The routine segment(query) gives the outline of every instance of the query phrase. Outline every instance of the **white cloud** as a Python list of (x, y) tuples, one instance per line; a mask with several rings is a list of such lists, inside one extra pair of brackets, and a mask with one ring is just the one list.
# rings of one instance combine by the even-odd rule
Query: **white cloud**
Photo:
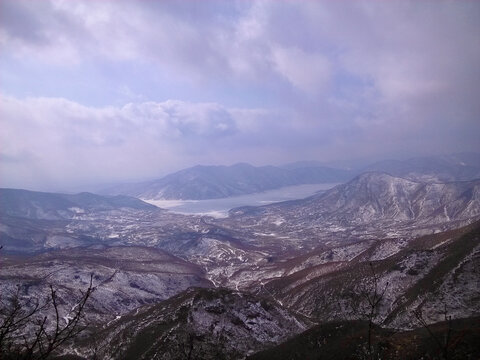
[[(459, 65), (469, 65), (463, 71), (469, 71), (480, 56), (480, 46), (476, 40), (478, 32), (478, 6), (469, 2), (419, 2), (410, 1), (337, 3), (333, 2), (297, 2), (255, 1), (250, 3), (233, 5), (219, 11), (217, 3), (207, 1), (203, 6), (178, 4), (169, 1), (160, 3), (129, 1), (103, 2), (63, 1), (39, 1), (2, 1), (3, 16), (1, 35), (2, 47), (20, 57), (31, 57), (64, 65), (103, 58), (109, 61), (152, 61), (165, 71), (174, 71), (176, 77), (196, 81), (208, 81), (234, 77), (237, 82), (247, 75), (248, 81), (274, 81), (282, 79), (307, 92), (313, 89), (329, 87), (333, 69), (337, 68), (349, 74), (371, 80), (382, 96), (390, 98), (427, 94), (448, 88), (453, 73), (462, 72)], [(8, 21), (13, 15), (19, 19)]]
[[(478, 150), (480, 73), (479, 2), (425, 1), (358, 1), (350, 3), (329, 1), (302, 2), (282, 1), (221, 2), (139, 1), (63, 1), (5, 0), (0, 2), (0, 83), (2, 94), (0, 112), (1, 167), (12, 183), (34, 177), (50, 184), (61, 174), (70, 181), (77, 179), (143, 177), (197, 163), (248, 161), (270, 163), (306, 158), (332, 159), (353, 156), (373, 156), (411, 153)], [(94, 107), (95, 97), (110, 99), (100, 103), (111, 106)]]
[(314, 94), (326, 88), (331, 77), (332, 71), (330, 63), (327, 57), (321, 54), (315, 53), (309, 53), (297, 48), (278, 48), (273, 49), (273, 57), (275, 65), (275, 69), (283, 76), (294, 86), (302, 90), (308, 94)]
[[(219, 151), (222, 157), (226, 157), (230, 146), (235, 147), (243, 136), (249, 136), (248, 128), (242, 125), (243, 131), (238, 130), (237, 124), (242, 122), (241, 110), (228, 109), (213, 103), (191, 103), (171, 100), (160, 102), (131, 103), (121, 107), (92, 108), (62, 98), (36, 98), (18, 99), (8, 96), (0, 96), (0, 115), (2, 130), (0, 137), (2, 145), (0, 162), (3, 186), (33, 182), (47, 184), (61, 172), (61, 179), (73, 183), (108, 181), (112, 179), (139, 178), (156, 175), (169, 169), (175, 169), (192, 162), (206, 160), (211, 152)], [(266, 116), (266, 111), (247, 110), (243, 113), (250, 113), (249, 121)]]

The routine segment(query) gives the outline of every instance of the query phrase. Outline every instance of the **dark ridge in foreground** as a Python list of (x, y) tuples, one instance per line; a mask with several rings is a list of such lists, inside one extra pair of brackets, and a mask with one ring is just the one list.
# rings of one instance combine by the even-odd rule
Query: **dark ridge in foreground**
[[(308, 327), (307, 322), (270, 300), (256, 297), (246, 293), (219, 288), (212, 289), (198, 288), (191, 288), (178, 295), (154, 305), (142, 307), (124, 316), (101, 330), (96, 330), (91, 338), (86, 339), (78, 344), (81, 348), (81, 352), (87, 360), (93, 357), (121, 359), (212, 359), (240, 359), (252, 353), (280, 343), (290, 337), (303, 331)], [(102, 350), (96, 354), (91, 353), (95, 345)]]
[[(448, 359), (480, 359), (480, 317), (465, 319), (459, 319), (448, 322), (442, 322), (410, 331), (397, 331), (375, 327), (373, 333), (372, 359), (378, 359), (402, 360), (407, 359), (444, 359), (446, 354)], [(362, 321), (339, 321), (318, 325), (273, 348), (258, 353), (248, 357), (248, 360), (289, 360), (320, 359), (324, 360), (355, 359), (367, 359), (370, 355), (367, 344), (368, 330), (368, 322)], [(447, 345), (444, 341), (448, 333), (450, 338)]]

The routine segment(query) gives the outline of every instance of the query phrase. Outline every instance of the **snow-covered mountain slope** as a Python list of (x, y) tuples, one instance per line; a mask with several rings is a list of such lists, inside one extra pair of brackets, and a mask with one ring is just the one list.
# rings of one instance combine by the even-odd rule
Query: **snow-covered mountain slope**
[(392, 176), (384, 173), (365, 173), (346, 184), (340, 185), (328, 192), (323, 196), (316, 196), (304, 204), (313, 207), (321, 217), (344, 219), (358, 223), (363, 223), (383, 219), (395, 219), (396, 221), (421, 220), (436, 222), (467, 219), (480, 214), (480, 180), (465, 182), (439, 183), (423, 183)]
[(428, 183), (418, 182), (381, 173), (371, 173), (363, 174), (324, 193), (301, 200), (278, 203), (260, 207), (249, 207), (233, 209), (230, 218), (219, 221), (229, 228), (238, 228), (242, 226), (252, 233), (276, 234), (298, 239), (328, 239), (332, 241), (336, 239), (400, 237), (404, 236), (411, 237), (462, 226), (480, 218), (480, 180), (444, 183)]
[[(94, 337), (103, 340), (99, 347), (101, 352), (100, 358), (131, 359), (160, 359), (164, 360), (189, 358), (194, 359), (240, 359), (254, 352), (279, 343), (307, 329), (307, 323), (301, 318), (282, 308), (270, 300), (259, 298), (249, 294), (222, 289), (206, 289), (192, 288), (176, 296), (152, 306), (146, 306), (122, 317), (102, 330), (96, 331)], [(88, 358), (92, 358), (90, 342), (87, 338), (82, 347), (77, 347), (77, 352)]]
[(90, 323), (105, 323), (145, 304), (155, 303), (173, 296), (192, 286), (211, 287), (212, 283), (205, 279), (205, 273), (200, 267), (157, 249), (144, 247), (96, 247), (52, 251), (32, 257), (1, 257), (0, 286), (3, 295), (14, 294), (19, 285), (21, 300), (27, 303), (33, 299), (43, 299), (48, 296), (50, 284), (57, 290), (57, 294), (63, 310), (68, 310), (74, 305), (88, 285), (92, 273), (95, 290), (88, 302), (85, 316)]
[[(233, 237), (226, 230), (205, 223), (196, 236), (159, 243), (183, 254), (187, 261), (152, 248), (126, 247), (105, 248), (100, 246), (54, 251), (26, 259), (9, 256), (1, 258), (0, 288), (13, 290), (19, 282), (25, 300), (44, 297), (50, 283), (56, 288), (64, 309), (71, 308), (80, 294), (78, 290), (86, 288), (89, 274), (93, 272), (96, 289), (87, 308), (87, 318), (97, 324), (103, 320), (103, 330), (93, 329), (95, 341), (85, 338), (74, 345), (76, 354), (92, 359), (91, 349), (97, 347), (100, 358), (181, 358), (192, 349), (192, 357), (240, 359), (252, 352), (277, 344), (302, 331), (316, 321), (364, 319), (367, 294), (373, 290), (371, 263), (377, 277), (378, 289), (386, 289), (375, 318), (376, 323), (400, 328), (415, 327), (412, 318), (413, 311), (421, 311), (428, 323), (443, 319), (445, 306), (453, 319), (480, 315), (477, 298), (480, 261), (480, 226), (478, 222), (464, 228), (414, 239), (371, 239), (321, 243), (312, 252), (305, 248), (294, 251), (286, 249), (280, 239), (277, 245), (261, 246)], [(217, 288), (212, 290), (186, 289), (190, 286), (213, 286), (228, 286), (231, 290)], [(168, 299), (155, 305), (139, 306), (156, 302), (162, 299)]]
[(386, 288), (385, 294), (377, 309), (376, 322), (392, 327), (408, 328), (417, 325), (412, 321), (413, 311), (421, 311), (426, 321), (432, 323), (444, 320), (446, 309), (449, 316), (456, 318), (476, 316), (480, 315), (480, 305), (477, 300), (479, 292), (480, 266), (480, 221), (466, 227), (438, 234), (418, 238), (403, 244), (402, 248), (386, 252), (384, 245), (390, 240), (377, 240), (349, 258), (333, 259), (329, 262), (320, 262), (301, 267), (301, 270), (270, 281), (258, 287), (259, 291), (272, 296), (285, 306), (296, 310), (305, 315), (324, 321), (343, 319), (363, 319), (368, 300), (367, 296), (374, 291), (373, 277), (377, 277), (377, 290), (380, 294)]
[[(29, 196), (25, 199), (23, 190), (9, 192), (10, 200), (0, 204), (0, 244), (5, 252), (31, 253), (54, 249), (96, 245), (100, 244), (109, 246), (122, 245), (158, 246), (161, 241), (166, 248), (170, 245), (178, 248), (192, 237), (198, 237), (210, 228), (200, 218), (170, 213), (136, 199), (122, 196), (108, 197), (86, 194), (87, 199), (92, 197), (95, 201), (84, 201), (84, 194), (66, 196), (75, 198), (80, 197), (83, 201), (75, 201), (75, 208), (70, 200), (66, 200), (62, 194), (49, 194), (33, 192), (25, 192)], [(110, 205), (111, 198), (115, 201), (115, 205)], [(130, 200), (134, 204), (128, 207)]]
[[(429, 324), (444, 320), (445, 312), (454, 319), (479, 317), (480, 311), (477, 299), (480, 262), (480, 222), (464, 228), (427, 236), (404, 242), (396, 247), (392, 240), (367, 241), (332, 249), (327, 248), (285, 260), (260, 263), (251, 269), (258, 277), (249, 285), (249, 293), (219, 288), (211, 289), (192, 288), (157, 304), (143, 306), (130, 313), (120, 313), (116, 319), (93, 331), (93, 337), (85, 337), (74, 345), (75, 353), (86, 358), (93, 357), (92, 348), (98, 348), (97, 356), (116, 359), (131, 358), (173, 359), (187, 357), (206, 359), (222, 358), (229, 359), (242, 359), (246, 356), (284, 341), (317, 323), (329, 327), (325, 321), (338, 321), (334, 328), (330, 328), (322, 344), (340, 341), (345, 323), (353, 320), (366, 321), (368, 314), (368, 296), (374, 291), (376, 278), (378, 292), (386, 290), (375, 312), (374, 322), (378, 325), (403, 329), (420, 327), (413, 314), (418, 311)], [(365, 343), (366, 329), (364, 324), (352, 334), (353, 344), (360, 346)], [(284, 270), (273, 281), (266, 270), (269, 266)], [(374, 337), (386, 335), (382, 341), (390, 339), (388, 330), (376, 329)], [(128, 295), (134, 300), (137, 286)], [(235, 273), (229, 286), (235, 285)], [(146, 261), (139, 255), (139, 261)]]

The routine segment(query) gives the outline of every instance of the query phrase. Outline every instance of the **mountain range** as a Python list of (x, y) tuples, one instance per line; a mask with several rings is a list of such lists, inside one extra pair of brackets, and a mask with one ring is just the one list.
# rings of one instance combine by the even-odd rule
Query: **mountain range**
[(358, 176), (347, 183), (339, 185), (325, 192), (303, 199), (272, 204), (260, 207), (246, 207), (231, 209), (229, 218), (222, 221), (227, 227), (238, 228), (241, 223), (252, 234), (282, 234), (293, 240), (292, 246), (298, 243), (298, 238), (311, 239), (313, 245), (321, 239), (329, 238), (333, 241), (371, 237), (382, 238), (420, 235), (462, 226), (474, 219), (478, 219), (480, 214), (480, 180), (440, 183), (425, 183), (392, 176), (384, 173), (369, 172)]
[(160, 179), (142, 183), (121, 185), (102, 190), (103, 194), (117, 195), (119, 194), (132, 196), (144, 199), (185, 199), (197, 200), (229, 197), (265, 191), (287, 186), (303, 184), (330, 183), (343, 182), (351, 177), (351, 172), (347, 170), (336, 169), (320, 166), (313, 167), (285, 168), (270, 166), (256, 167), (243, 163), (230, 166), (195, 166), (166, 176)]
[[(328, 351), (332, 358), (372, 358), (366, 338), (370, 338), (376, 357), (396, 359), (430, 357), (445, 349), (435, 341), (452, 335), (448, 350), (451, 358), (477, 358), (480, 351), (474, 340), (478, 334), (475, 325), (480, 315), (478, 288), (480, 261), (480, 181), (455, 170), (425, 170), (422, 176), (408, 165), (401, 175), (376, 171), (363, 172), (324, 192), (305, 198), (262, 206), (231, 209), (228, 218), (176, 214), (146, 203), (136, 197), (83, 193), (72, 195), (0, 188), (0, 287), (2, 294), (18, 294), (18, 300), (28, 309), (34, 299), (43, 299), (55, 287), (61, 316), (65, 318), (78, 301), (92, 273), (95, 289), (87, 305), (84, 319), (89, 324), (82, 335), (63, 349), (64, 359), (114, 358), (174, 359), (187, 358), (212, 359), (319, 358)], [(254, 183), (258, 168), (240, 164), (234, 170)], [(231, 183), (231, 168), (224, 167), (217, 181)], [(303, 163), (287, 165), (290, 171), (316, 165)], [(260, 168), (274, 178), (277, 168)], [(447, 173), (462, 180), (440, 181)], [(372, 311), (371, 295), (381, 294)], [(272, 185), (267, 175), (257, 186)], [(45, 308), (43, 316), (55, 316), (52, 308)], [(212, 170), (200, 167), (199, 174)], [(234, 191), (226, 184), (222, 191)]]
[(431, 182), (463, 181), (480, 178), (480, 154), (464, 153), (443, 156), (412, 158), (404, 161), (388, 160), (375, 163), (365, 167), (349, 169), (327, 167), (318, 162), (312, 161), (297, 162), (278, 167), (272, 166), (255, 167), (249, 164), (241, 163), (230, 166), (197, 166), (185, 169), (156, 180), (139, 183), (117, 185), (104, 189), (99, 193), (113, 195), (126, 195), (149, 200), (170, 199), (192, 200), (213, 199), (249, 194), (294, 185), (326, 183), (341, 183), (347, 181), (360, 174), (368, 171), (385, 172), (391, 175), (418, 181)]
[(476, 153), (459, 153), (439, 156), (421, 157), (412, 158), (404, 161), (394, 160), (386, 160), (374, 163), (362, 168), (362, 172), (371, 171), (376, 171), (385, 172), (397, 176), (419, 181), (434, 182), (465, 181), (480, 178), (480, 154)]

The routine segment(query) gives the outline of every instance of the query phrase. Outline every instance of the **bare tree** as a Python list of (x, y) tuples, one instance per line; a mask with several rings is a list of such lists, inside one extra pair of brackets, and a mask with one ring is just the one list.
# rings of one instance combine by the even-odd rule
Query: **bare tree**
[(443, 360), (447, 360), (450, 359), (450, 353), (454, 348), (457, 342), (452, 341), (452, 318), (448, 314), (446, 305), (444, 305), (444, 319), (447, 327), (446, 331), (442, 334), (437, 334), (433, 331), (432, 331), (431, 327), (425, 319), (423, 315), (422, 311), (419, 306), (413, 313), (415, 317), (423, 328), (427, 331), (430, 337), (434, 342), (438, 349), (441, 354)]
[(20, 301), (20, 288), (18, 285), (15, 293), (5, 299), (0, 299), (0, 316), (1, 320), (0, 327), (0, 354), (5, 355), (6, 352), (12, 352), (14, 344), (14, 334), (20, 333), (24, 329), (25, 329), (32, 320), (34, 316), (44, 309), (46, 305), (40, 306), (38, 298), (33, 305), (27, 306)]
[(377, 353), (374, 348), (373, 341), (374, 329), (376, 325), (376, 320), (379, 315), (379, 311), (390, 283), (386, 282), (382, 288), (379, 283), (380, 277), (375, 270), (373, 263), (369, 262), (369, 273), (361, 285), (361, 290), (359, 295), (358, 304), (360, 308), (358, 310), (361, 314), (362, 317), (368, 321), (367, 346), (366, 350), (368, 359), (373, 360), (375, 359)]
[[(56, 290), (50, 284), (49, 295), (42, 305), (38, 299), (33, 305), (22, 303), (20, 299), (20, 287), (17, 287), (17, 291), (6, 299), (2, 299), (0, 307), (0, 359), (10, 359), (41, 360), (46, 359), (63, 345), (74, 338), (86, 328), (81, 322), (83, 318), (87, 301), (95, 289), (93, 285), (93, 274), (91, 274), (88, 288), (82, 293), (79, 302), (62, 319)], [(53, 316), (44, 315), (44, 311), (53, 308)], [(65, 325), (61, 320), (65, 318)]]

